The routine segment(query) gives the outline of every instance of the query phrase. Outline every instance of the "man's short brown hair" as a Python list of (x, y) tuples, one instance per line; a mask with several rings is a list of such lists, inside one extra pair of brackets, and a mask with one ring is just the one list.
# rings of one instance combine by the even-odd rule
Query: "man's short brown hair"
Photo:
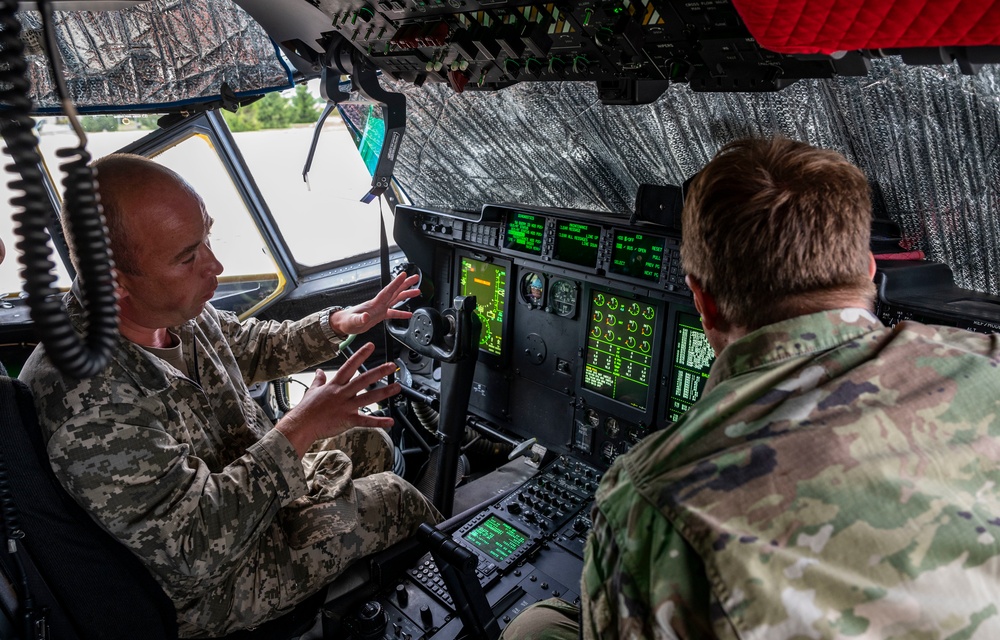
[(723, 147), (690, 184), (682, 215), (682, 260), (685, 271), (697, 279), (702, 289), (713, 296), (721, 316), (730, 323), (752, 329), (830, 306), (826, 302), (847, 296), (872, 297), (873, 289), (868, 270), (871, 209), (869, 186), (863, 173), (839, 153), (784, 138), (737, 140)]

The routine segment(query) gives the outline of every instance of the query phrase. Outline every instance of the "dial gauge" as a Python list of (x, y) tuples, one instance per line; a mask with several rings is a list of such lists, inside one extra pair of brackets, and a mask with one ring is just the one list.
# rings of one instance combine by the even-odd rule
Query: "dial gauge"
[(528, 304), (531, 308), (540, 308), (544, 306), (546, 293), (546, 285), (544, 275), (532, 272), (524, 274), (520, 281), (519, 293), (521, 300)]
[(549, 299), (549, 307), (551, 311), (557, 315), (564, 317), (573, 317), (576, 313), (578, 302), (578, 287), (573, 281), (558, 279), (552, 281), (550, 288)]

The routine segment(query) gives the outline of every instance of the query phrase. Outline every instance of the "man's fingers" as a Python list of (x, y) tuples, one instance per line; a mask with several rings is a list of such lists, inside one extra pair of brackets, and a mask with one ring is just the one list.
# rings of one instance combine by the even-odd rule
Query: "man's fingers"
[(391, 282), (379, 292), (374, 301), (378, 303), (384, 303), (388, 300), (396, 302), (402, 301), (419, 294), (419, 289), (413, 289), (420, 279), (418, 274), (406, 277), (404, 273), (401, 273)]
[(392, 373), (397, 369), (395, 363), (386, 363), (355, 377), (349, 384), (345, 385), (345, 390), (349, 393), (356, 394), (379, 381)]
[(386, 318), (391, 319), (408, 319), (413, 316), (412, 312), (396, 309), (389, 309), (386, 314)]
[(396, 293), (405, 288), (406, 275), (402, 273), (397, 276), (377, 294), (374, 300), (375, 302), (384, 301), (386, 298), (391, 299), (395, 297)]
[(399, 393), (400, 391), (400, 386), (397, 382), (383, 387), (379, 387), (359, 394), (355, 397), (358, 401), (358, 406), (364, 406), (382, 401)]
[(367, 415), (363, 414), (358, 414), (357, 424), (353, 425), (363, 427), (388, 429), (392, 427), (394, 423), (393, 418)]
[(340, 385), (346, 385), (364, 362), (374, 351), (374, 343), (366, 343), (357, 349), (353, 355), (340, 367), (334, 375), (332, 381)]
[(395, 297), (394, 303), (397, 304), (419, 296), (421, 293), (419, 289), (408, 288), (398, 293)]
[(368, 312), (363, 312), (352, 315), (350, 321), (354, 328), (359, 329), (365, 327), (370, 320), (371, 316)]
[(322, 369), (318, 369), (315, 373), (314, 378), (310, 385), (310, 389), (314, 389), (323, 386), (326, 382), (326, 374)]
[(365, 406), (378, 403), (399, 393), (401, 388), (398, 383), (377, 388), (360, 393), (351, 393), (346, 389), (343, 391), (348, 392), (345, 397), (341, 398), (342, 406), (349, 407), (354, 410), (359, 409)]

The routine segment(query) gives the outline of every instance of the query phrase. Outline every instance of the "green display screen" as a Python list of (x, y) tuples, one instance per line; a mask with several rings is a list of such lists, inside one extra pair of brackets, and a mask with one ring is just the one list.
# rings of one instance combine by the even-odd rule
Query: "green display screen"
[(664, 238), (658, 236), (617, 231), (615, 237), (612, 253), (612, 260), (609, 270), (613, 273), (639, 279), (655, 282), (659, 281), (662, 265), (664, 247), (665, 243)]
[(480, 349), (498, 356), (502, 355), (502, 348), (504, 313), (506, 306), (507, 284), (507, 269), (503, 265), (462, 256), (459, 275), (460, 295), (476, 297), (476, 312), (482, 322), (482, 331), (480, 339)]
[(715, 358), (714, 352), (705, 335), (704, 330), (697, 315), (685, 312), (678, 312), (674, 340), (673, 371), (671, 377), (671, 388), (668, 411), (668, 419), (675, 422), (698, 400), (708, 378), (711, 366)]
[(508, 216), (504, 244), (504, 248), (531, 254), (536, 256), (541, 254), (545, 223), (545, 218), (525, 212), (514, 212)]
[(585, 267), (596, 267), (601, 230), (599, 226), (575, 222), (557, 221), (556, 234), (553, 253), (553, 259)]
[(593, 291), (591, 299), (583, 387), (601, 395), (642, 410), (648, 406), (650, 394), (650, 381), (658, 311), (656, 306), (623, 295)]
[(501, 519), (492, 515), (464, 536), (466, 540), (492, 559), (502, 563), (527, 542), (528, 536)]
[[(364, 163), (370, 175), (374, 175), (385, 139), (385, 123), (381, 113), (381, 107), (370, 105), (366, 111), (352, 111), (353, 118), (349, 119), (352, 136)], [(356, 123), (355, 118), (364, 121)], [(343, 118), (344, 111), (340, 110)]]

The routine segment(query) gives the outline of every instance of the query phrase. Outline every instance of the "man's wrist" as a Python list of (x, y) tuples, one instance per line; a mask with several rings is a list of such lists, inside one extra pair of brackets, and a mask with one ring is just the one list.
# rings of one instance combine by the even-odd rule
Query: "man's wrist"
[(323, 314), (321, 317), (321, 323), (325, 323), (326, 325), (335, 336), (342, 339), (347, 338), (349, 334), (338, 330), (334, 323), (334, 315), (339, 312), (344, 310), (346, 307), (338, 306), (333, 306), (324, 310)]

